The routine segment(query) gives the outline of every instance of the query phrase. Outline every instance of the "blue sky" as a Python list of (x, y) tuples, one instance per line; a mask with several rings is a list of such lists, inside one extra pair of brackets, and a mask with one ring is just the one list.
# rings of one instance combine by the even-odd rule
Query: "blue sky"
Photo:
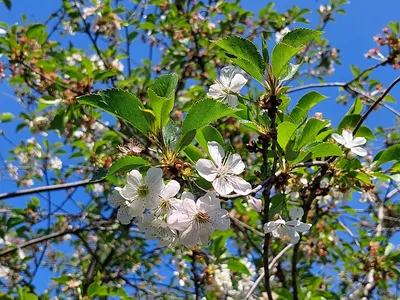
[[(332, 46), (341, 50), (340, 57), (342, 66), (335, 66), (336, 70), (334, 75), (326, 79), (327, 82), (334, 81), (349, 81), (352, 77), (349, 66), (351, 64), (355, 64), (362, 70), (377, 63), (377, 61), (364, 58), (364, 53), (376, 46), (372, 37), (381, 32), (382, 28), (386, 26), (388, 22), (398, 20), (400, 4), (398, 0), (382, 0), (378, 2), (371, 0), (355, 0), (345, 7), (347, 15), (337, 15), (337, 21), (327, 24), (325, 37), (329, 39)], [(29, 22), (44, 22), (48, 15), (58, 8), (61, 1), (49, 0), (14, 0), (11, 13), (5, 9), (4, 5), (0, 4), (0, 21), (10, 24), (21, 23), (21, 13), (27, 14)], [(332, 119), (333, 126), (337, 126), (342, 117), (350, 107), (336, 104), (337, 88), (328, 88), (318, 90), (330, 98), (312, 111), (322, 111), (325, 118)], [(0, 112), (11, 112), (17, 115), (21, 110), (19, 104), (1, 93), (13, 94), (5, 81), (0, 86)], [(389, 127), (394, 124), (394, 116), (382, 108), (371, 115), (366, 124), (372, 127), (380, 126)], [(322, 4), (327, 4), (327, 1), (313, 1), (309, 0), (299, 1), (280, 0), (276, 2), (275, 8), (280, 12), (295, 4), (316, 10)], [(390, 67), (385, 67), (374, 72), (373, 76), (387, 86), (398, 74)], [(0, 129), (5, 131), (12, 136), (15, 142), (29, 138), (31, 134), (26, 130), (14, 135), (15, 123), (11, 124), (0, 124)], [(244, 8), (257, 12), (260, 8), (265, 7), (268, 1), (249, 0), (243, 2)], [(146, 47), (137, 47), (135, 51), (136, 61), (148, 57), (148, 51)], [(0, 193), (15, 190), (15, 185), (0, 181)], [(307, 16), (312, 20), (310, 25), (294, 24), (300, 27), (312, 27), (318, 22), (319, 18), (315, 12)], [(30, 198), (15, 198), (7, 202), (23, 207)], [(50, 277), (49, 272), (42, 272), (38, 283), (42, 288), (47, 284), (45, 279)], [(79, 34), (72, 39), (80, 46), (84, 47), (86, 40), (83, 36)], [(297, 101), (306, 91), (291, 94), (293, 103)], [(11, 148), (7, 146), (0, 148), (0, 153), (6, 158), (8, 157), (7, 150)], [(396, 88), (391, 94), (397, 99), (400, 95), (400, 89)], [(54, 193), (53, 198), (63, 200), (62, 193)], [(67, 42), (66, 38), (55, 36), (56, 39), (63, 43)], [(84, 193), (77, 193), (77, 197), (84, 200)], [(396, 103), (391, 105), (399, 111), (400, 106)], [(55, 140), (56, 136), (52, 134), (49, 139)], [(68, 163), (66, 157), (62, 158), (65, 164)]]

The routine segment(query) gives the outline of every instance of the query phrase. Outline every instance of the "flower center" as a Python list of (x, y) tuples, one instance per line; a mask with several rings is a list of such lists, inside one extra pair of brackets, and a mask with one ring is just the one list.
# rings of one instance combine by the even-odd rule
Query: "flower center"
[(138, 188), (138, 195), (141, 197), (145, 197), (149, 194), (149, 190), (148, 186), (144, 185)]
[(209, 217), (208, 213), (203, 212), (199, 212), (195, 214), (194, 218), (195, 222), (199, 224), (204, 224), (209, 223), (211, 222), (210, 215)]

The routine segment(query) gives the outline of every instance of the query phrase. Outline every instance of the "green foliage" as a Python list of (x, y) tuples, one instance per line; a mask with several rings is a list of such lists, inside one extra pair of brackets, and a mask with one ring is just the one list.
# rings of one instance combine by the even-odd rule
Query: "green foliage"
[(146, 111), (144, 106), (138, 98), (130, 92), (119, 89), (107, 89), (95, 94), (91, 94), (79, 97), (78, 99), (79, 103), (94, 106), (112, 114), (117, 117), (127, 122), (144, 134), (146, 134), (150, 132), (152, 128), (152, 115)]
[(315, 91), (313, 91), (304, 95), (298, 102), (290, 114), (291, 119), (296, 123), (304, 121), (308, 114), (308, 111), (317, 104), (326, 99), (327, 97)]

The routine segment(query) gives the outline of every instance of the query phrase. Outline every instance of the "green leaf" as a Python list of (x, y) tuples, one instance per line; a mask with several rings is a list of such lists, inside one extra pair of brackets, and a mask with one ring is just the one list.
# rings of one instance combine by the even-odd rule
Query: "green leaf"
[(294, 149), (296, 150), (300, 150), (303, 146), (312, 142), (316, 140), (316, 137), (321, 130), (330, 122), (328, 121), (322, 121), (318, 119), (314, 118), (310, 118), (305, 124), (300, 137), (296, 138), (295, 146)]
[(192, 130), (184, 134), (180, 138), (176, 144), (175, 148), (175, 152), (177, 153), (186, 148), (193, 140), (196, 134), (196, 130)]
[(285, 73), (281, 75), (281, 77), (280, 79), (282, 82), (285, 81), (292, 79), (293, 77), (297, 72), (301, 66), (303, 64), (297, 64), (297, 65), (290, 63), (289, 64), (287, 68)]
[(356, 125), (359, 121), (361, 119), (361, 115), (357, 114), (350, 114), (348, 115), (347, 115), (343, 118), (338, 127), (338, 132), (341, 133), (343, 129), (350, 129), (348, 130), (354, 129)]
[(169, 145), (177, 138), (178, 126), (176, 126), (172, 120), (169, 120), (165, 126), (164, 126), (162, 131), (163, 133), (163, 137), (165, 144)]
[(121, 89), (107, 89), (95, 94), (89, 94), (78, 98), (78, 103), (94, 106), (112, 114), (128, 122), (135, 128), (144, 134), (147, 134), (151, 130), (152, 126), (148, 119), (151, 119), (148, 112), (146, 112), (144, 107), (140, 100), (136, 96), (129, 92)]
[(313, 147), (308, 151), (312, 154), (311, 157), (314, 158), (321, 157), (338, 156), (342, 156), (343, 154), (342, 149), (341, 151), (340, 147), (335, 144), (330, 143), (326, 142), (323, 142), (314, 147)]
[(281, 212), (284, 207), (285, 203), (285, 195), (283, 194), (276, 194), (272, 197), (271, 198), (271, 204), (270, 204), (268, 220), (272, 220), (275, 215)]
[(272, 51), (272, 70), (275, 77), (279, 78), (285, 70), (285, 69), (287, 65), (291, 59), (300, 49), (281, 42), (281, 43), (276, 44)]
[(186, 133), (192, 130), (196, 130), (201, 128), (221, 118), (229, 115), (233, 115), (236, 111), (229, 106), (221, 102), (211, 99), (206, 98), (196, 103), (192, 106), (183, 122), (182, 129), (182, 133)]
[(133, 169), (149, 165), (148, 161), (140, 157), (132, 156), (125, 156), (127, 157), (122, 157), (118, 159), (113, 163), (109, 169), (107, 174), (106, 177), (116, 174), (116, 173), (127, 172), (131, 171)]
[(315, 91), (311, 91), (303, 96), (296, 105), (289, 116), (296, 122), (301, 122), (307, 117), (308, 113), (309, 110), (314, 106), (320, 102), (326, 99), (327, 97)]
[(251, 275), (251, 274), (247, 267), (242, 263), (239, 260), (235, 259), (230, 259), (228, 263), (228, 268), (232, 271), (237, 272), (241, 274)]
[(150, 105), (154, 113), (157, 125), (161, 128), (168, 122), (170, 114), (174, 106), (175, 91), (178, 81), (178, 76), (175, 74), (166, 74), (168, 75), (163, 75), (157, 78), (156, 79), (153, 85), (148, 88), (148, 94), (150, 101)]
[(268, 37), (268, 33), (266, 32), (262, 32), (262, 52), (265, 65), (266, 66), (270, 65), (269, 64), (269, 52), (267, 43)]
[(393, 145), (389, 147), (381, 153), (379, 158), (378, 161), (379, 164), (383, 164), (392, 161), (399, 161), (400, 159), (400, 145)]
[(360, 114), (362, 110), (363, 106), (363, 105), (362, 101), (358, 98), (356, 98), (355, 101), (346, 114), (346, 115), (355, 114)]
[(360, 127), (357, 132), (355, 136), (356, 137), (365, 137), (367, 139), (372, 140), (376, 140), (376, 138), (374, 134), (368, 127), (364, 126), (360, 126)]
[(4, 3), (8, 10), (11, 10), (12, 5), (11, 0), (2, 0), (3, 4)]
[(27, 38), (32, 39), (36, 39), (36, 37), (47, 27), (43, 24), (34, 24), (30, 25), (26, 32), (26, 34)]
[(4, 113), (0, 113), (0, 121), (4, 123), (6, 122), (10, 122), (15, 116), (11, 113), (6, 112)]
[(195, 146), (193, 145), (188, 145), (183, 151), (183, 152), (188, 159), (193, 163), (196, 163), (198, 159), (203, 158), (204, 158), (204, 156), (201, 150)]
[(210, 125), (208, 125), (197, 131), (196, 138), (199, 144), (203, 149), (209, 156), (209, 153), (207, 143), (210, 141), (215, 141), (219, 143), (220, 145), (224, 145), (224, 141), (222, 136), (219, 131)]
[(306, 44), (314, 39), (324, 33), (321, 31), (319, 31), (306, 28), (298, 28), (293, 30), (288, 33), (283, 37), (282, 42), (290, 46), (295, 47), (300, 47)]
[(286, 149), (286, 147), (291, 138), (293, 134), (296, 130), (297, 129), (297, 125), (289, 122), (283, 122), (278, 125), (277, 130), (278, 134), (277, 139), (279, 145), (282, 149)]
[(216, 45), (224, 49), (234, 61), (236, 63), (245, 71), (251, 75), (258, 80), (261, 81), (265, 68), (264, 61), (256, 46), (250, 41), (246, 39), (236, 36), (232, 35), (225, 38), (213, 41)]

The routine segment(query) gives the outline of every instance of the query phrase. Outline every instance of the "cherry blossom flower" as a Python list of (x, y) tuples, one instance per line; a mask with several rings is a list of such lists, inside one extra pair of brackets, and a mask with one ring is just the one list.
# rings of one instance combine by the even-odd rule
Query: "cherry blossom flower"
[(54, 169), (58, 169), (58, 170), (62, 169), (62, 165), (63, 165), (61, 160), (56, 156), (49, 158), (49, 164), (50, 168)]
[(364, 148), (360, 147), (366, 143), (366, 139), (363, 137), (357, 137), (353, 138), (353, 134), (352, 131), (348, 130), (343, 130), (342, 132), (342, 136), (341, 136), (337, 134), (336, 133), (332, 134), (332, 138), (334, 139), (340, 144), (349, 149), (353, 153), (362, 157), (366, 156), (368, 153)]
[(175, 198), (180, 189), (180, 185), (177, 181), (173, 180), (171, 180), (163, 189), (160, 193), (159, 196), (159, 200), (157, 206), (153, 210), (154, 215), (157, 217), (168, 217), (172, 212), (174, 210), (179, 206), (181, 201)]
[(222, 67), (219, 80), (216, 80), (216, 83), (210, 86), (209, 91), (206, 95), (214, 99), (220, 99), (221, 101), (230, 105), (234, 108), (239, 104), (237, 95), (247, 82), (247, 79), (244, 72), (241, 68), (233, 66), (227, 66), (223, 68)]
[(200, 176), (212, 183), (213, 186), (217, 193), (221, 195), (227, 195), (234, 191), (239, 194), (244, 195), (248, 195), (251, 191), (251, 185), (243, 179), (237, 175), (243, 173), (245, 166), (239, 154), (229, 154), (225, 156), (225, 153), (222, 147), (217, 142), (213, 141), (208, 143), (208, 150), (213, 161), (206, 159), (199, 159), (196, 164), (196, 168)]
[(208, 244), (212, 233), (216, 230), (227, 230), (230, 226), (230, 220), (228, 216), (228, 212), (220, 207), (220, 201), (216, 196), (216, 192), (209, 192), (199, 198), (195, 203), (193, 194), (185, 191), (182, 195), (182, 204), (177, 210), (173, 211), (167, 219), (168, 226), (172, 229), (178, 230), (181, 244), (187, 247), (193, 247), (199, 244)]
[(176, 247), (179, 243), (179, 239), (176, 231), (168, 227), (167, 223), (160, 219), (154, 216), (154, 214), (144, 214), (139, 218), (138, 222), (140, 231), (144, 232), (146, 238), (150, 240), (155, 240), (159, 239), (160, 241), (157, 247), (162, 247), (166, 246), (171, 247)]
[(299, 242), (300, 238), (299, 231), (300, 233), (308, 231), (312, 225), (301, 222), (300, 220), (304, 213), (303, 209), (298, 207), (292, 207), (289, 212), (289, 214), (292, 220), (290, 221), (286, 221), (282, 219), (277, 219), (279, 220), (269, 222), (264, 225), (264, 229), (265, 233), (271, 233), (275, 237), (283, 238), (285, 236), (289, 236), (292, 244), (295, 244)]
[(261, 212), (262, 208), (262, 203), (261, 199), (258, 199), (252, 196), (247, 196), (247, 199), (250, 206), (252, 208), (256, 211), (259, 212)]
[(1, 28), (0, 29), (0, 35), (5, 35), (7, 32), (5, 29)]
[(287, 27), (286, 27), (281, 30), (275, 33), (276, 41), (276, 43), (279, 43), (283, 38), (286, 34), (290, 32), (290, 29)]

